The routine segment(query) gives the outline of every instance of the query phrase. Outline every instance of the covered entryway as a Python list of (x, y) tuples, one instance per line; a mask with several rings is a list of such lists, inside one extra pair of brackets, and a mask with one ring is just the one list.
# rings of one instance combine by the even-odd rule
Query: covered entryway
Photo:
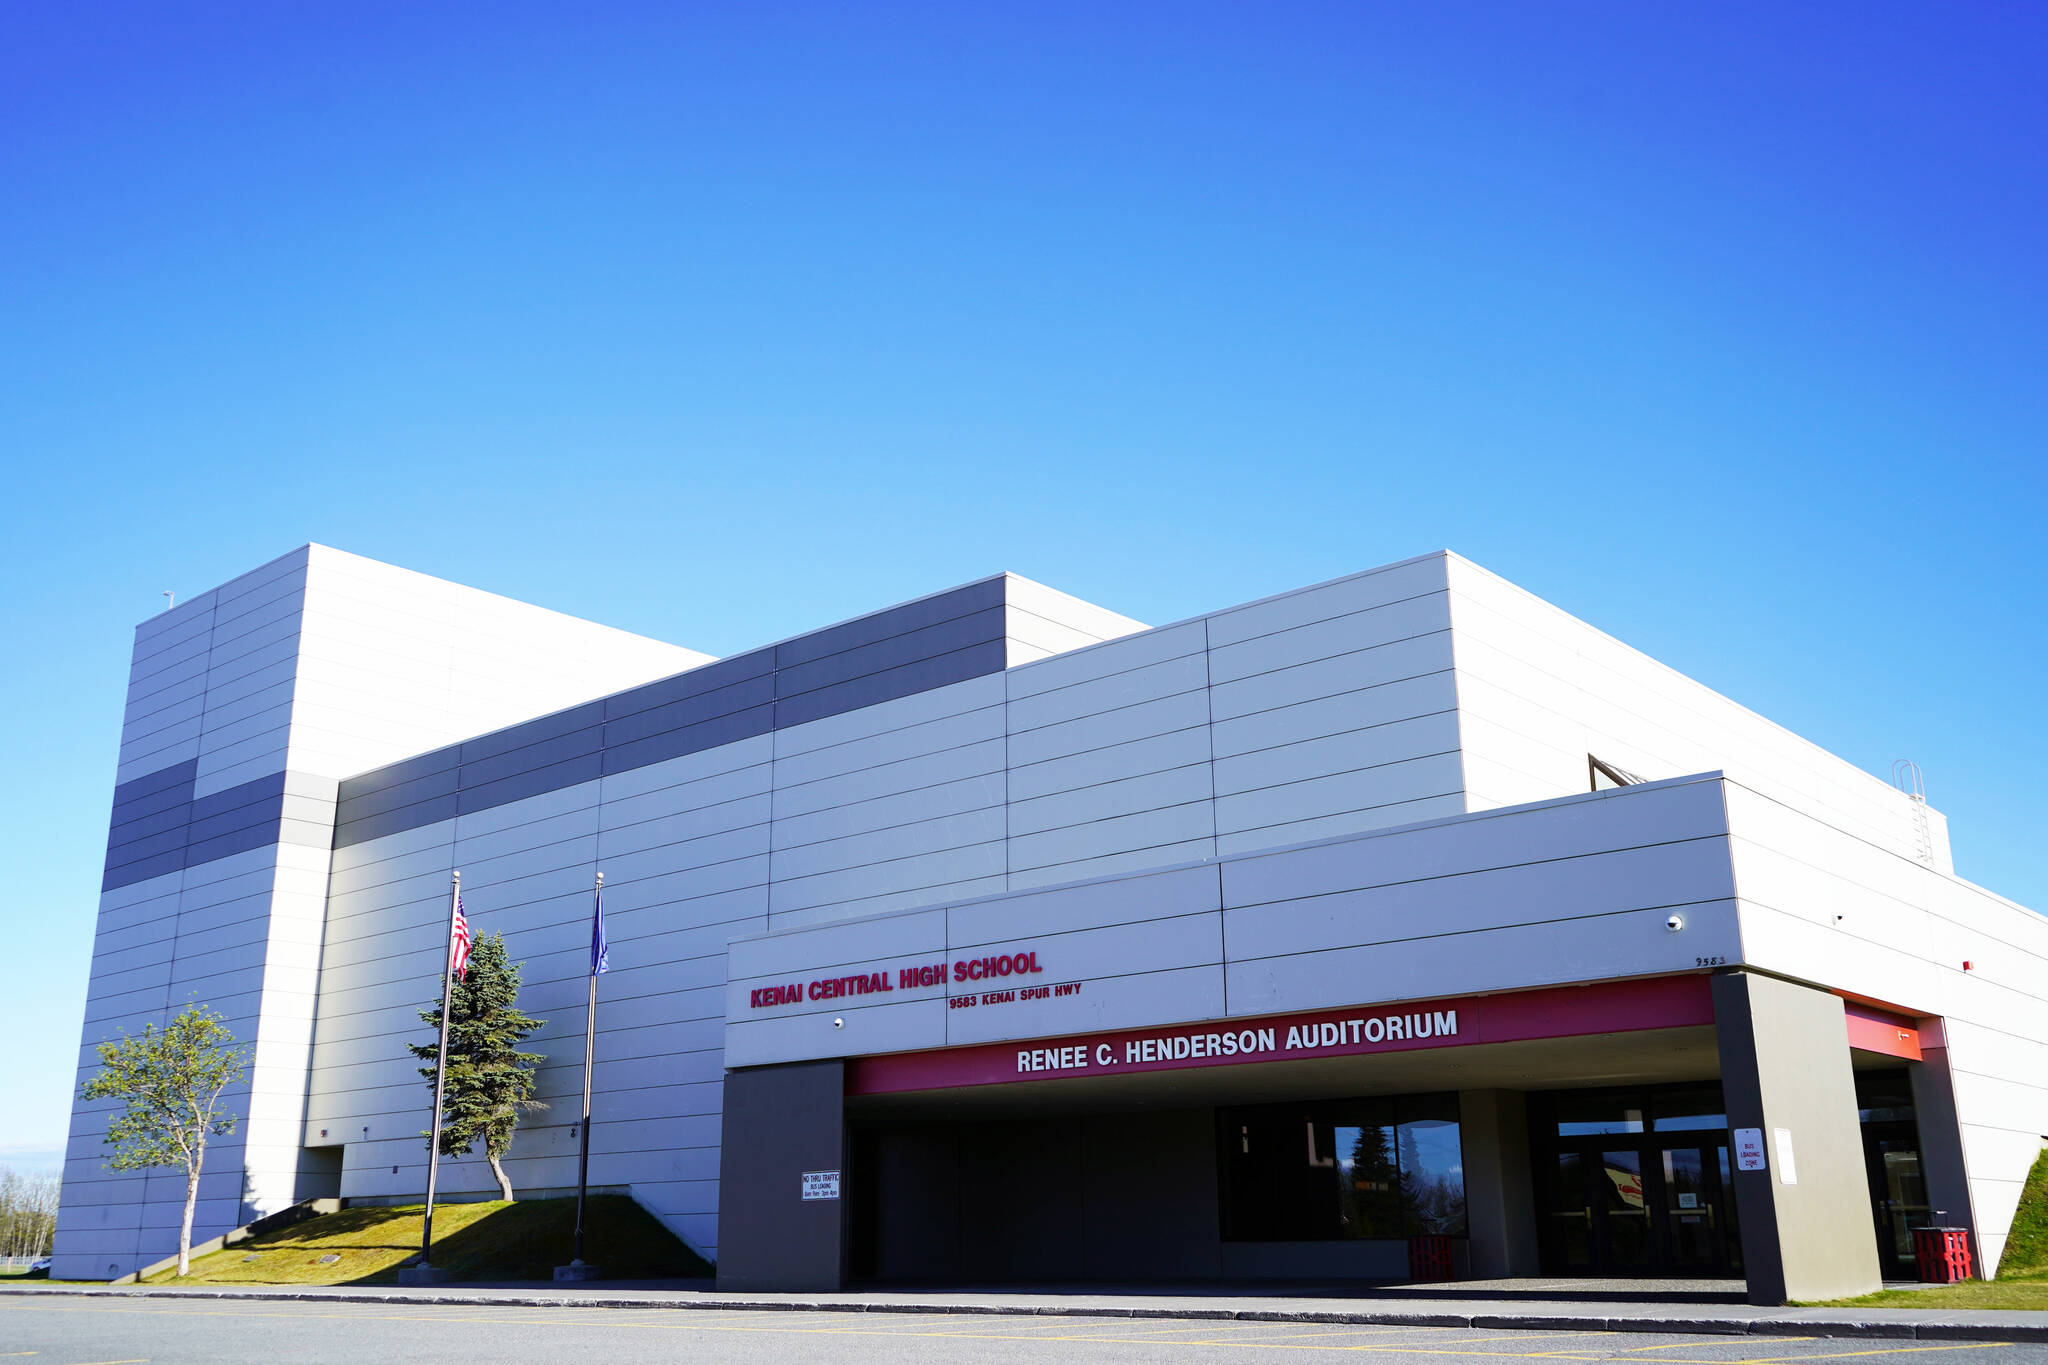
[[(1451, 1236), (1461, 1277), (1535, 1276), (1542, 1270), (1528, 1133), (1540, 1086), (1627, 1074), (1710, 1084), (1717, 1064), (1712, 1027), (1698, 1026), (1472, 1046), (1434, 1051), (848, 1096), (849, 1276), (866, 1283), (1173, 1283), (1265, 1281), (1362, 1287), (1408, 1280), (1410, 1236)], [(1683, 1272), (1724, 1277), (1725, 1266)]]
[(1366, 1287), (1407, 1277), (1411, 1238), (1448, 1238), (1459, 1275), (1487, 1279), (1544, 1275), (1745, 1278), (1752, 1303), (1867, 1292), (1880, 1278), (1863, 1171), (1837, 1159), (1858, 1149), (1857, 1097), (1841, 999), (1799, 984), (1737, 971), (1497, 995), (751, 1068), (728, 1073), (720, 1284), (732, 1289), (837, 1287), (846, 1283), (1322, 1282)]
[(1546, 1093), (1531, 1099), (1530, 1116), (1544, 1270), (1550, 1275), (1727, 1277), (1742, 1274), (1740, 1231), (1734, 1203), (1728, 1125), (1718, 1082)]

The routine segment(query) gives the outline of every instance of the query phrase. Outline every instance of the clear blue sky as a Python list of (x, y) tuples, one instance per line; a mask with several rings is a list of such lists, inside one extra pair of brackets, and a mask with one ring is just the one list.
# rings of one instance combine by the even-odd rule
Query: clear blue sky
[(0, 1160), (35, 1165), (62, 1141), (133, 625), (171, 588), (193, 593), (311, 539), (721, 654), (1006, 567), (1157, 622), (1449, 545), (1875, 772), (1910, 754), (1952, 822), (1959, 870), (2021, 901), (2048, 908), (2048, 746), (2042, 730), (2048, 331), (2048, 11), (2028, 4), (1563, 4), (374, 5), (12, 5), (0, 19), (0, 621), (6, 781)]

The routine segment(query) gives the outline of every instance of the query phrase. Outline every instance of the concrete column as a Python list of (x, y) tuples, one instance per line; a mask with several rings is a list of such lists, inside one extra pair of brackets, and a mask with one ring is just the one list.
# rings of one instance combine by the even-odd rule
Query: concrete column
[(1980, 1278), (1992, 1278), (1997, 1267), (1985, 1265), (1976, 1232), (1973, 1204), (1964, 1156), (1947, 1048), (1923, 1046), (1923, 1061), (1908, 1066), (1920, 1145), (1921, 1164), (1930, 1202), (1941, 1225), (1970, 1228), (1972, 1262)]
[(1762, 1306), (1875, 1292), (1881, 1284), (1842, 1001), (1831, 994), (1747, 971), (1728, 971), (1713, 977), (1713, 998), (1726, 1107), (1731, 1129), (1760, 1128), (1769, 1163), (1765, 1170), (1732, 1172), (1750, 1302)]
[(720, 1170), (717, 1287), (722, 1291), (837, 1291), (846, 1278), (848, 1239), (844, 1173), (839, 1200), (802, 1198), (803, 1175), (808, 1172), (844, 1172), (843, 1063), (832, 1060), (728, 1071), (725, 1078)]
[(1535, 1276), (1541, 1273), (1524, 1094), (1516, 1090), (1461, 1090), (1459, 1100), (1469, 1238), (1470, 1274), (1475, 1278)]

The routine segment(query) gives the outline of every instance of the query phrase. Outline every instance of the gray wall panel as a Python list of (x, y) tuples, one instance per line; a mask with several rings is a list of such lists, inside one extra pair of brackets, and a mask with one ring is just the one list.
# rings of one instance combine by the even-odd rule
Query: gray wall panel
[(327, 849), (332, 847), (333, 839), (332, 825), (328, 823), (290, 819), (283, 819), (278, 822), (275, 838), (277, 842), (295, 844), (308, 847)]
[(739, 1215), (722, 1226), (716, 1284), (722, 1292), (835, 1292), (845, 1282), (846, 1200), (803, 1200), (802, 1181), (805, 1172), (844, 1170), (843, 1064), (836, 1060), (731, 1072), (725, 1076), (719, 1185), (721, 1202)]

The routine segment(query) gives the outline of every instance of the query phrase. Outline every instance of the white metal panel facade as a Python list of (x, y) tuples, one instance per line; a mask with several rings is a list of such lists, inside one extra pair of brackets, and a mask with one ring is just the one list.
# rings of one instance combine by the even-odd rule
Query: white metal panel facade
[[(450, 873), (458, 867), (475, 930), (504, 933), (523, 969), (547, 1109), (526, 1120), (506, 1167), (524, 1191), (572, 1187), (591, 881), (603, 869), (613, 969), (603, 982), (591, 1179), (631, 1190), (697, 1249), (717, 1255), (720, 1094), (727, 1067), (1682, 972), (1721, 958), (1945, 1016), (1987, 1256), (2040, 1130), (2043, 924), (2035, 915), (1952, 878), (1939, 814), (1452, 554), (1429, 555), (1156, 629), (1007, 574), (951, 593), (1000, 604), (993, 670), (862, 692), (897, 647), (854, 621), (774, 646), (816, 677), (799, 717), (689, 752), (543, 781), (554, 739), (533, 739), (516, 798), (464, 804), (455, 786), (336, 836), (333, 782), (700, 663), (704, 657), (313, 546), (139, 630), (123, 750), (125, 883), (103, 896), (87, 1041), (197, 994), (219, 1005), (258, 1046), (243, 1149), (223, 1158), (200, 1221), (218, 1231), (250, 1211), (240, 1181), (268, 1208), (338, 1147), (344, 1196), (415, 1199), (424, 1186), (425, 1088), (406, 1046), (437, 987)], [(91, 1276), (163, 1254), (167, 1224), (156, 1184), (97, 1172), (97, 1114), (82, 1105), (75, 1126), (58, 1273)], [(950, 1009), (940, 986), (754, 1008), (751, 989), (806, 974), (1039, 951), (1047, 980), (1084, 988), (998, 1010)], [(201, 799), (287, 769), (274, 842), (156, 876), (157, 773), (187, 762)], [(903, 635), (968, 650), (939, 596), (899, 607)], [(1656, 781), (1588, 795), (1588, 752)], [(494, 1189), (480, 1158), (443, 1168), (452, 1194)], [(775, 695), (737, 667), (720, 695)], [(814, 701), (829, 686), (855, 699), (836, 711)]]

